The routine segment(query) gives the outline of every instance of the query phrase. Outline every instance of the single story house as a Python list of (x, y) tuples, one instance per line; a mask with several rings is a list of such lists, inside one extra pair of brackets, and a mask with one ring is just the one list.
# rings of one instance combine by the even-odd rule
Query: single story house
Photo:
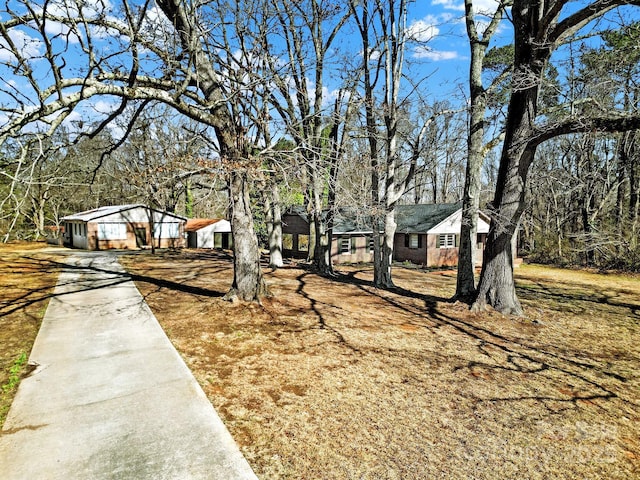
[(159, 210), (140, 204), (106, 206), (66, 216), (61, 219), (64, 225), (63, 244), (67, 246), (91, 250), (150, 248), (152, 240), (156, 248), (181, 247), (185, 246), (184, 234), (185, 218), (169, 212)]
[(233, 242), (230, 221), (223, 219), (215, 219), (198, 218), (194, 219), (188, 219), (186, 223), (185, 230), (187, 233), (187, 244), (189, 248), (210, 248), (229, 249), (233, 248)]
[[(431, 267), (457, 266), (462, 211), (460, 203), (450, 204), (400, 205), (396, 208), (397, 229), (394, 239), (394, 260), (400, 262), (406, 261)], [(353, 211), (341, 210), (335, 216), (332, 240), (332, 259), (335, 264), (344, 263), (373, 262), (373, 238), (371, 226), (366, 224), (368, 219)], [(303, 210), (295, 209), (283, 214), (283, 255), (295, 258), (305, 258), (308, 254), (310, 229), (306, 214)], [(482, 253), (489, 228), (489, 218), (481, 213), (478, 223), (477, 244), (478, 254), (476, 259), (479, 264), (482, 260)]]

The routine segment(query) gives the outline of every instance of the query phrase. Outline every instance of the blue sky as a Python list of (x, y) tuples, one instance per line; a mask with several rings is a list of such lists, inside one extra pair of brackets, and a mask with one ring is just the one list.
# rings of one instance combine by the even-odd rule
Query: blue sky
[[(464, 0), (441, 0), (423, 1), (419, 0), (409, 5), (409, 18), (408, 22), (410, 30), (422, 33), (421, 37), (426, 43), (422, 45), (414, 45), (408, 56), (409, 63), (414, 64), (418, 74), (429, 75), (428, 83), (430, 95), (435, 99), (457, 99), (466, 93), (468, 81), (469, 45), (464, 20)], [(504, 21), (492, 41), (491, 46), (511, 43), (511, 29), (508, 21)], [(493, 0), (476, 0), (473, 7), (476, 12), (494, 12), (498, 4)], [(478, 22), (483, 22), (486, 18), (478, 14)]]
[[(467, 91), (467, 84), (469, 49), (463, 18), (464, 10), (463, 0), (418, 0), (409, 4), (408, 24), (411, 33), (422, 42), (412, 45), (407, 55), (407, 73), (414, 80), (428, 78), (422, 85), (430, 100), (450, 99), (454, 104), (462, 101)], [(28, 30), (22, 29), (12, 33), (15, 42), (23, 45), (26, 56), (31, 48), (35, 57), (42, 52), (42, 45), (28, 40)], [(492, 46), (511, 42), (511, 31), (509, 22), (505, 21), (492, 42)], [(95, 112), (107, 112), (112, 111), (116, 102), (102, 98), (96, 98), (93, 107)], [(496, 7), (495, 0), (474, 0), (476, 11), (493, 11)], [(48, 26), (47, 35), (66, 34), (64, 26), (51, 22)], [(84, 9), (91, 10), (91, 5), (105, 4), (109, 6), (108, 0), (90, 0), (84, 2)], [(105, 44), (113, 40), (106, 32), (95, 32)], [(73, 52), (65, 52), (67, 66), (74, 65)], [(629, 7), (624, 15), (636, 15), (640, 9)], [(7, 51), (0, 49), (0, 61), (7, 61)], [(53, 0), (49, 6), (61, 5), (64, 0)], [(16, 85), (16, 91), (26, 92), (29, 85), (25, 85), (26, 89)], [(67, 45), (72, 49), (78, 46), (71, 36), (71, 43)], [(77, 119), (81, 114), (75, 113), (70, 116), (69, 120)], [(586, 4), (584, 0), (571, 3), (576, 6)], [(13, 79), (3, 73), (4, 80), (10, 83)], [(6, 74), (9, 69), (2, 69)]]
[[(423, 33), (424, 39), (428, 41), (425, 47), (413, 48), (408, 58), (416, 64), (416, 73), (430, 76), (428, 81), (430, 94), (436, 99), (453, 98), (460, 100), (467, 90), (469, 57), (469, 45), (463, 18), (464, 12), (464, 0), (432, 0), (424, 1), (418, 0), (409, 5), (409, 26)], [(596, 22), (584, 29), (583, 34), (588, 34), (592, 28), (615, 28), (622, 21), (633, 19), (640, 20), (640, 8), (629, 6), (607, 14), (604, 20)], [(509, 44), (513, 41), (511, 23), (504, 19), (489, 47)], [(474, 0), (474, 11), (479, 12), (495, 12), (497, 3), (493, 0)], [(585, 6), (588, 2), (584, 0), (573, 0), (563, 11), (571, 11)], [(600, 43), (596, 37), (584, 41), (591, 46), (596, 46)], [(555, 57), (566, 56), (566, 49), (561, 48), (556, 52)], [(477, 15), (478, 22), (482, 22), (484, 17)]]

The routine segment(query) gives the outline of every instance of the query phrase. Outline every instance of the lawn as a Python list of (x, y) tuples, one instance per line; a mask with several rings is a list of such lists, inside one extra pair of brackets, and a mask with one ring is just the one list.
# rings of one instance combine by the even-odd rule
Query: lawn
[(372, 288), (370, 267), (343, 267), (336, 279), (325, 279), (296, 264), (266, 274), (274, 296), (257, 305), (233, 304), (221, 300), (233, 277), (229, 258), (217, 253), (188, 251), (122, 257), (122, 264), (138, 275), (136, 283), (171, 339), (184, 358), (260, 478), (275, 479), (581, 478), (640, 478), (640, 278), (524, 265), (516, 271), (519, 294), (525, 310), (524, 318), (506, 318), (494, 312), (471, 313), (465, 305), (448, 303), (455, 289), (455, 273), (396, 267), (393, 275), (399, 288), (392, 292)]
[(51, 261), (51, 257), (45, 244), (41, 243), (10, 243), (0, 245), (0, 419), (1, 428), (16, 391), (20, 378), (28, 372), (27, 360), (58, 276), (58, 269), (56, 263)]

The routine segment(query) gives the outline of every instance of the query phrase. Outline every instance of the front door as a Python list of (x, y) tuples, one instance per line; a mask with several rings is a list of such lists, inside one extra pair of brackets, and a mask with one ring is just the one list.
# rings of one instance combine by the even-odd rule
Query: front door
[(143, 248), (141, 247), (147, 246), (147, 237), (146, 228), (142, 227), (138, 227), (140, 228), (135, 228), (136, 244), (138, 248)]

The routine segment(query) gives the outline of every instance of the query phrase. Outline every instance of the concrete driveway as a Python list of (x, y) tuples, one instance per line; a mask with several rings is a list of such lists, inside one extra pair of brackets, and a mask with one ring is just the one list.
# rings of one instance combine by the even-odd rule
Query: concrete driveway
[(37, 370), (22, 381), (0, 436), (0, 479), (14, 479), (257, 479), (253, 472), (193, 376), (169, 341), (132, 281), (126, 276), (115, 255), (103, 252), (80, 252), (65, 258), (67, 266), (61, 274), (32, 351), (30, 361), (38, 364)]

